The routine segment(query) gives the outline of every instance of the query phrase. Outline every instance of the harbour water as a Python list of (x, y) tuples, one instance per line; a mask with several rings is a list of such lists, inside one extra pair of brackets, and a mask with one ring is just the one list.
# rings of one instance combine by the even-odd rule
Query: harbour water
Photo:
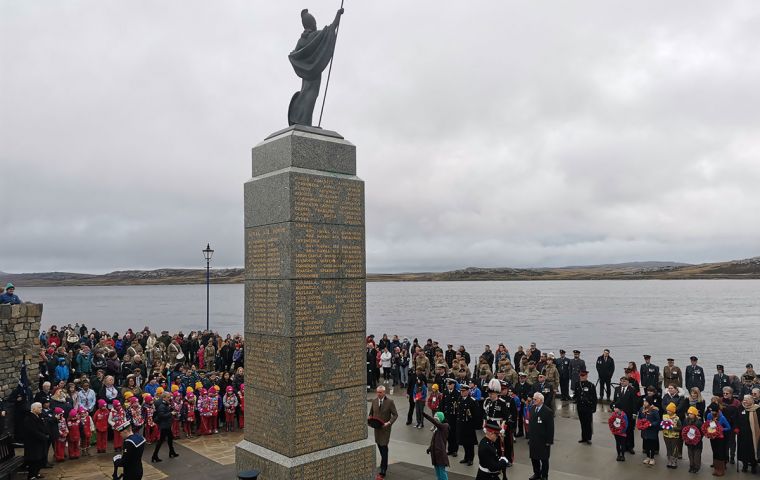
[[(603, 348), (610, 348), (621, 373), (622, 362), (632, 360), (640, 364), (644, 353), (653, 354), (653, 362), (662, 366), (670, 355), (683, 368), (692, 354), (697, 354), (710, 379), (716, 363), (724, 364), (728, 373), (742, 373), (746, 362), (760, 363), (760, 337), (756, 334), (760, 321), (760, 280), (655, 280), (651, 281), (590, 281), (369, 283), (367, 287), (367, 330), (377, 335), (397, 333), (424, 343), (428, 337), (443, 343), (464, 344), (475, 360), (488, 342), (493, 348), (502, 341), (513, 353), (518, 345), (528, 346), (534, 340), (542, 351), (580, 350), (590, 369)], [(17, 292), (24, 300), (44, 303), (43, 326), (80, 322), (92, 327), (123, 332), (128, 328), (139, 329), (148, 324), (153, 330), (188, 331), (205, 328), (205, 285), (181, 286), (78, 287), (24, 288)], [(243, 331), (243, 285), (211, 285), (211, 328), (225, 334)]]

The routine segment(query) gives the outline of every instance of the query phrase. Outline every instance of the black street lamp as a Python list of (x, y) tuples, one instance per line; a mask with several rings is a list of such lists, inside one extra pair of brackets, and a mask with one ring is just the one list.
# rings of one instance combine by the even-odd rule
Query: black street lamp
[(209, 303), (210, 281), (210, 261), (213, 255), (214, 250), (210, 248), (210, 244), (207, 244), (207, 248), (202, 251), (207, 262), (207, 273), (206, 277), (207, 291), (207, 309), (206, 330), (209, 331)]

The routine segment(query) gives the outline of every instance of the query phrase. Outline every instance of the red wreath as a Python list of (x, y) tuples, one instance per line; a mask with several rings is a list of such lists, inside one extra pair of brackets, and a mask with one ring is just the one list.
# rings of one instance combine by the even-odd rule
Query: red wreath
[(650, 421), (645, 418), (639, 418), (636, 423), (636, 428), (641, 431), (649, 429), (652, 425)]
[[(721, 439), (724, 437), (722, 425), (716, 420), (710, 421), (704, 421), (702, 428), (702, 433), (706, 438), (711, 439)], [(715, 427), (714, 428), (710, 427), (711, 423), (714, 423)]]
[(701, 441), (702, 437), (702, 433), (696, 425), (692, 424), (684, 427), (681, 432), (681, 437), (686, 445), (691, 446), (697, 445)]
[[(609, 417), (608, 424), (609, 428), (612, 434), (617, 436), (624, 435), (627, 428), (626, 421), (625, 417), (621, 414), (614, 414)], [(615, 426), (616, 420), (619, 420), (619, 425)]]

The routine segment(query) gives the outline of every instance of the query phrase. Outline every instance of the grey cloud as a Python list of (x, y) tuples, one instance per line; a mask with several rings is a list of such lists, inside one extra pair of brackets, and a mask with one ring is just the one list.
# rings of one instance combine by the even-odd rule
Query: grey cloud
[[(590, 2), (582, 4), (397, 2), (348, 2), (339, 38), (324, 123), (358, 145), (360, 175), (367, 183), (368, 270), (373, 271), (436, 270), (469, 266), (538, 266), (656, 259), (696, 262), (755, 256), (760, 245), (759, 107), (760, 62), (756, 54), (760, 8), (755, 2)], [(215, 266), (242, 265), (242, 184), (250, 175), (250, 147), (285, 124), (286, 103), (299, 84), (285, 57), (300, 33), (299, 9), (307, 5), (321, 25), (328, 23), (337, 7), (329, 2), (143, 2), (4, 2), (0, 19), (0, 186), (6, 207), (0, 232), (0, 271), (74, 270), (79, 271), (202, 265), (200, 250), (209, 240), (216, 249)]]

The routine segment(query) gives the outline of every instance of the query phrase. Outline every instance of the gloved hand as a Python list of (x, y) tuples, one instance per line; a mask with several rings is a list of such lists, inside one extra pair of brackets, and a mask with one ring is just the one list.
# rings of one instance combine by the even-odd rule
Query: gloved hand
[(502, 460), (505, 465), (509, 465), (510, 462), (509, 461), (506, 457), (502, 457), (498, 460), (501, 462), (502, 462)]

